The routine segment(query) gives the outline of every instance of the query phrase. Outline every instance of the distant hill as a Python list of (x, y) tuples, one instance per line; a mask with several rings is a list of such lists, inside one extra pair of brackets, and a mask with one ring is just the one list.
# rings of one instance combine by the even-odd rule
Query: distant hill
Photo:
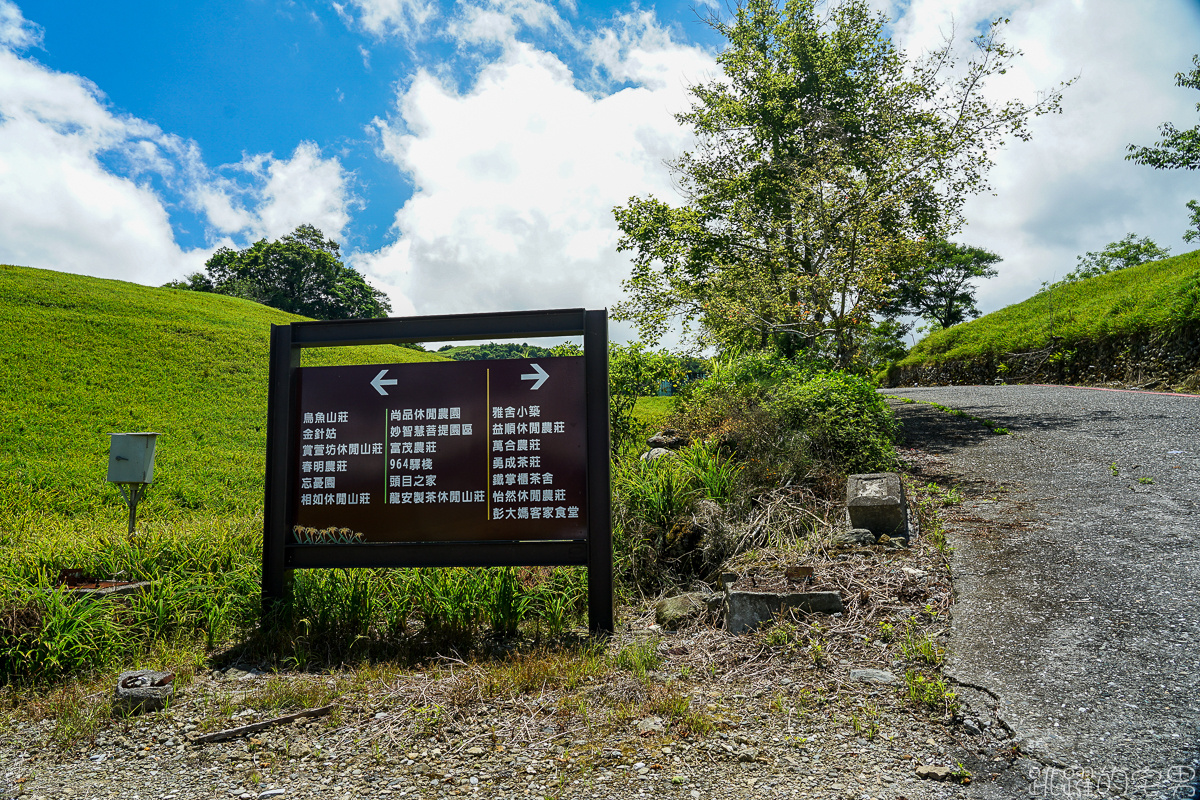
[(551, 349), (523, 343), (519, 344), (511, 343), (493, 343), (463, 346), (446, 345), (438, 350), (438, 354), (458, 361), (531, 358), (544, 358), (551, 356)]
[(1200, 378), (1200, 250), (1042, 291), (1029, 299), (977, 319), (929, 335), (887, 371), (886, 384), (987, 383), (995, 380), (1100, 383), (1197, 388)]
[[(0, 496), (0, 537), (47, 514), (73, 516), (121, 507), (115, 488), (105, 483), (110, 432), (159, 431), (154, 484), (147, 495), (144, 513), (166, 515), (247, 514), (262, 507), (269, 326), (303, 319), (252, 302), (216, 294), (157, 288), (37, 269), (0, 265)], [(442, 356), (389, 345), (366, 348), (323, 348), (303, 351), (303, 365), (443, 360)]]

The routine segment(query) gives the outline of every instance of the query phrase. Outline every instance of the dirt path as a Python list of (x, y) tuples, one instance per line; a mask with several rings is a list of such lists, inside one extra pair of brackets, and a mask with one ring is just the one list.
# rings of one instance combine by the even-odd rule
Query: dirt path
[(928, 476), (962, 483), (966, 497), (949, 526), (956, 594), (947, 674), (985, 690), (1024, 751), (1039, 761), (1010, 769), (998, 783), (979, 785), (979, 793), (1049, 796), (1195, 796), (1200, 737), (1200, 673), (1195, 658), (1200, 622), (1195, 602), (1200, 563), (1200, 399), (1147, 393), (1109, 392), (1071, 387), (1001, 386), (888, 390), (890, 395), (948, 406), (1008, 428), (1013, 435), (994, 435), (984, 425), (921, 403), (893, 403), (905, 425), (909, 460)]

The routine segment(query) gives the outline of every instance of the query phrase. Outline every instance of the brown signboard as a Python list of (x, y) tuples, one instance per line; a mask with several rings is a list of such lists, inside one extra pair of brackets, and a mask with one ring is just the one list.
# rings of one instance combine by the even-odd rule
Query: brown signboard
[(292, 545), (505, 540), (584, 540), (587, 532), (587, 480), (584, 363), (582, 356), (560, 358), (297, 368), (296, 459), (292, 467)]
[[(262, 596), (265, 615), (289, 594), (289, 574), (296, 569), (415, 568), (586, 565), (589, 627), (596, 632), (611, 632), (614, 626), (610, 495), (607, 314), (604, 310), (554, 309), (548, 310), (376, 319), (296, 322), (271, 328), (263, 540)], [(301, 367), (303, 349), (425, 342), (566, 337), (583, 336), (583, 357), (316, 367)]]

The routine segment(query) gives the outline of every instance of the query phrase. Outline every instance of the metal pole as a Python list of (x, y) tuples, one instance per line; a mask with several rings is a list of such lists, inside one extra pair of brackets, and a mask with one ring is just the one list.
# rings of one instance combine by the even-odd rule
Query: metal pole
[(136, 523), (136, 512), (138, 500), (138, 486), (135, 484), (131, 484), (129, 490), (129, 496), (128, 500), (129, 510), (128, 533), (131, 537), (135, 533)]

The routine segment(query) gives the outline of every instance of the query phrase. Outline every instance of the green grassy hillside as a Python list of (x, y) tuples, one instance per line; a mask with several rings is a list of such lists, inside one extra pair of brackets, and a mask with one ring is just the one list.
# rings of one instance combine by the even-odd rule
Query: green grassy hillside
[[(146, 519), (215, 514), (246, 515), (261, 509), (264, 454), (269, 326), (303, 319), (258, 304), (220, 295), (164, 289), (30, 268), (0, 266), (0, 458), (0, 534), (13, 534), (46, 524), (45, 517), (120, 518), (123, 505), (115, 489), (105, 482), (109, 432), (159, 431), (154, 482), (138, 514)], [(442, 358), (393, 345), (368, 348), (324, 348), (304, 351), (304, 364), (401, 362)]]
[(1132, 336), (1151, 332), (1164, 333), (1200, 325), (1200, 250), (1122, 270), (1053, 289), (970, 322), (933, 333), (916, 345), (908, 356), (894, 365), (893, 370), (949, 361), (965, 361), (1007, 353), (1028, 351), (1046, 347), (1054, 336), (1062, 337), (1065, 348), (1079, 342)]

